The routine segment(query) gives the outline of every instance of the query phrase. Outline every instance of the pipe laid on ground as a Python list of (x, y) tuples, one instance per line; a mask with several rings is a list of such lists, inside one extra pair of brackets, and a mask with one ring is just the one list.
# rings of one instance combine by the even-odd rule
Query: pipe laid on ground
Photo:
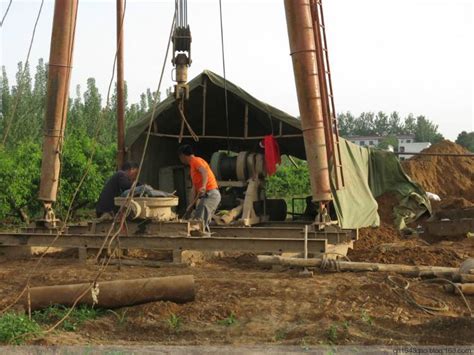
[[(416, 266), (396, 264), (387, 264), (363, 262), (353, 262), (337, 260), (338, 267), (340, 271), (354, 271), (365, 272), (370, 271), (393, 272), (414, 276), (450, 276), (459, 273), (459, 268), (431, 266)], [(259, 255), (257, 257), (259, 263), (270, 265), (281, 265), (305, 267), (320, 267), (322, 263), (322, 259), (318, 259), (314, 258), (308, 259), (291, 258), (287, 257)]]
[[(456, 286), (459, 287), (459, 288), (464, 295), (474, 295), (474, 283), (457, 283)], [(457, 295), (458, 291), (459, 290), (452, 285), (450, 284), (447, 285), (445, 285), (444, 288), (447, 292), (456, 293)]]
[[(108, 281), (98, 282), (96, 297), (98, 302), (94, 303), (91, 289), (77, 304), (94, 305), (101, 308), (115, 308), (140, 304), (157, 301), (171, 301), (177, 303), (182, 303), (193, 301), (195, 297), (194, 277), (190, 275), (184, 276), (174, 276), (166, 277)], [(81, 283), (83, 284), (61, 285), (30, 288), (31, 310), (43, 309), (52, 305), (63, 305), (68, 307), (72, 306), (76, 299), (90, 287), (90, 283)], [(21, 302), (28, 308), (28, 298), (26, 294)]]

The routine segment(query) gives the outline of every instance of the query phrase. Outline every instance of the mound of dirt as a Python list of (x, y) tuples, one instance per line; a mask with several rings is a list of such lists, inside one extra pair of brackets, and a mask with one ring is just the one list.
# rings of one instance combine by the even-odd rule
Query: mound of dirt
[[(443, 198), (450, 197), (462, 197), (467, 200), (474, 202), (474, 159), (467, 157), (426, 156), (425, 156), (416, 156), (408, 160), (402, 162), (403, 169), (411, 178), (422, 186), (427, 191), (435, 193), (439, 195)], [(422, 153), (442, 153), (467, 154), (471, 153), (467, 149), (448, 140), (444, 140), (422, 151)]]
[(364, 253), (360, 252), (360, 251), (353, 256), (351, 256), (351, 260), (356, 261), (374, 262), (378, 263), (391, 264), (419, 265), (436, 266), (457, 267), (462, 263), (463, 259), (454, 251), (450, 249), (439, 247), (431, 247), (415, 245), (404, 246), (390, 245), (386, 245), (382, 244), (375, 248), (365, 250)]
[(467, 208), (474, 207), (474, 203), (465, 199), (466, 198), (460, 197), (448, 197), (439, 202), (434, 201), (432, 202), (432, 206), (434, 211), (442, 210), (455, 209), (463, 209)]
[(373, 248), (381, 244), (386, 243), (392, 243), (396, 242), (400, 240), (400, 235), (398, 231), (393, 227), (389, 224), (382, 223), (380, 227), (376, 228), (363, 228), (359, 230), (359, 238), (354, 244), (354, 248), (351, 252), (362, 250), (368, 250)]
[(388, 192), (378, 197), (376, 200), (378, 204), (378, 212), (382, 224), (393, 225), (394, 221), (394, 217), (393, 208), (399, 204), (399, 201), (395, 193)]
[(452, 248), (447, 248), (436, 246), (427, 246), (425, 242), (419, 238), (413, 237), (407, 238), (402, 236), (393, 226), (381, 222), (381, 226), (377, 228), (364, 228), (359, 230), (359, 239), (354, 242), (354, 248), (349, 250), (348, 255), (351, 261), (371, 262), (412, 265), (451, 266), (458, 267), (464, 259)]

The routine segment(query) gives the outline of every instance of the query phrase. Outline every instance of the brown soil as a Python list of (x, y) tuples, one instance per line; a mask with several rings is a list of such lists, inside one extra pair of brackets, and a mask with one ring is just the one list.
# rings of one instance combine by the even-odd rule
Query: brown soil
[(433, 209), (433, 211), (443, 210), (456, 209), (463, 209), (471, 207), (474, 207), (474, 203), (462, 197), (448, 197), (438, 202), (437, 201), (433, 201), (431, 202)]
[[(402, 162), (403, 169), (411, 178), (422, 186), (427, 191), (438, 194), (442, 198), (451, 197), (461, 197), (469, 201), (474, 202), (474, 159), (470, 158), (452, 157), (420, 156), (416, 156), (408, 160)], [(442, 153), (469, 154), (470, 152), (463, 147), (447, 140), (437, 143), (422, 151), (425, 153)]]
[[(295, 269), (281, 272), (255, 267), (244, 269), (230, 263), (212, 263), (192, 268), (166, 268), (124, 267), (120, 270), (110, 266), (103, 275), (104, 280), (191, 274), (195, 276), (197, 297), (194, 302), (181, 305), (165, 302), (156, 302), (116, 310), (94, 320), (87, 321), (74, 332), (57, 331), (31, 343), (46, 345), (103, 345), (108, 344), (129, 346), (138, 345), (211, 345), (228, 344), (234, 347), (254, 344), (303, 346), (318, 344), (340, 344), (348, 345), (363, 344), (408, 345), (421, 344), (463, 345), (473, 344), (474, 320), (466, 316), (466, 308), (459, 296), (446, 293), (440, 285), (421, 284), (416, 280), (411, 280), (411, 287), (418, 295), (417, 299), (430, 303), (427, 297), (436, 297), (448, 304), (449, 310), (436, 315), (429, 315), (409, 304), (392, 291), (384, 273), (317, 273), (311, 278), (301, 278)], [(72, 259), (52, 259), (46, 258), (40, 268), (33, 270), (32, 286), (89, 281), (97, 273), (97, 266), (81, 264)], [(24, 284), (27, 272), (32, 269), (35, 260), (13, 261), (0, 260), (0, 308), (13, 298)], [(173, 330), (168, 323), (172, 313), (181, 318), (181, 327)], [(219, 322), (227, 317), (234, 313), (236, 320), (234, 324), (226, 326)], [(468, 302), (474, 307), (472, 297)]]
[(376, 200), (378, 204), (378, 213), (380, 217), (382, 225), (384, 223), (388, 225), (393, 225), (394, 219), (393, 208), (399, 204), (399, 200), (395, 193), (388, 192), (378, 197)]

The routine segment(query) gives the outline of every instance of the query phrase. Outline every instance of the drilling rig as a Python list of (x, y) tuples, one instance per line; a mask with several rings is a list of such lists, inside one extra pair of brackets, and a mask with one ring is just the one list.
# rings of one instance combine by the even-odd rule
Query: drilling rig
[[(171, 220), (147, 219), (152, 213), (142, 213), (143, 221), (129, 221), (126, 234), (120, 229), (115, 233), (121, 237), (120, 248), (153, 248), (173, 250), (173, 256), (186, 249), (199, 250), (216, 250), (248, 252), (300, 252), (304, 244), (305, 254), (310, 253), (314, 255), (327, 252), (328, 247), (343, 244), (350, 245), (357, 235), (355, 230), (343, 230), (330, 218), (329, 205), (333, 199), (333, 191), (344, 188), (344, 181), (328, 55), (324, 18), (321, 0), (284, 0), (290, 45), (301, 120), (302, 133), (309, 170), (311, 189), (311, 198), (318, 211), (316, 218), (309, 223), (286, 221), (286, 202), (282, 213), (283, 219), (265, 218), (265, 196), (261, 194), (265, 179), (263, 155), (252, 152), (238, 152), (234, 158), (219, 153), (219, 160), (210, 164), (223, 176), (235, 176), (234, 181), (230, 178), (223, 187), (229, 189), (239, 189), (244, 199), (242, 206), (242, 224), (215, 226), (213, 235), (205, 238), (196, 238), (192, 231), (203, 229), (197, 221), (175, 219)], [(63, 1), (56, 0), (53, 25), (49, 68), (43, 152), (39, 198), (44, 206), (44, 216), (35, 226), (13, 235), (0, 235), (4, 245), (20, 245), (43, 246), (54, 239), (58, 247), (98, 248), (111, 231), (111, 221), (95, 221), (79, 225), (60, 225), (53, 208), (57, 195), (61, 163), (61, 154), (66, 124), (69, 82), (71, 71), (78, 0)], [(188, 23), (187, 0), (176, 0), (174, 24), (172, 36), (173, 52), (172, 57), (175, 84), (173, 98), (181, 119), (181, 138), (185, 121), (184, 106), (190, 95), (188, 83), (188, 69), (191, 64), (191, 31)], [(117, 0), (117, 55), (121, 57), (123, 49), (123, 9)], [(123, 132), (118, 131), (119, 161), (124, 161)], [(68, 237), (56, 240), (50, 231), (55, 229)], [(118, 79), (123, 81), (123, 64), (120, 64)], [(118, 112), (117, 119), (123, 121), (123, 115)], [(263, 201), (264, 207), (260, 208), (257, 203)], [(119, 83), (118, 90), (124, 87)]]

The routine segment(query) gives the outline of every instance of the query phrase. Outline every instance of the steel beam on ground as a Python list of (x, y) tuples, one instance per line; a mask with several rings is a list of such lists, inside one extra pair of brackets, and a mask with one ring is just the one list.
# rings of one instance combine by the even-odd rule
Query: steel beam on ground
[[(304, 226), (298, 227), (246, 227), (224, 226), (215, 226), (210, 229), (218, 237), (260, 238), (271, 239), (299, 239), (304, 240)], [(353, 237), (349, 231), (333, 232), (326, 232), (322, 231), (314, 232), (308, 232), (308, 238), (313, 239), (326, 239), (329, 244), (335, 244), (352, 241)]]
[[(120, 238), (120, 247), (123, 249), (148, 249), (181, 250), (224, 251), (242, 252), (263, 253), (267, 252), (280, 253), (298, 253), (303, 252), (304, 246), (304, 239), (253, 238), (235, 238), (213, 237), (168, 237), (146, 236), (124, 236)], [(32, 246), (43, 247), (51, 245), (55, 236), (50, 234), (41, 234), (37, 233), (31, 234), (0, 233), (0, 246)], [(54, 242), (54, 247), (65, 248), (100, 248), (104, 241), (105, 236), (101, 235), (62, 235)], [(323, 239), (308, 239), (308, 252), (317, 255), (325, 252), (327, 245), (327, 240)]]

